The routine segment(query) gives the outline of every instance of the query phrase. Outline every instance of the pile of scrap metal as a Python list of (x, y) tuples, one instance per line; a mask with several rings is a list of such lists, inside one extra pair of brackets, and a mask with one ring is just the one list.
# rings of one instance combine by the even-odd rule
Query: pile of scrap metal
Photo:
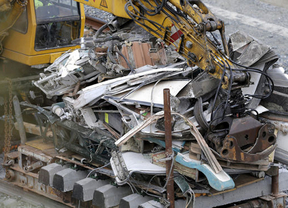
[[(187, 67), (185, 60), (174, 51), (172, 47), (163, 45), (161, 41), (153, 39), (150, 35), (141, 30), (137, 32), (123, 31), (114, 34), (80, 39), (81, 49), (66, 53), (49, 66), (34, 85), (43, 91), (55, 103), (48, 107), (41, 107), (22, 102), (22, 107), (33, 108), (37, 111), (38, 124), (43, 127), (42, 134), (47, 139), (54, 139), (55, 148), (60, 152), (69, 150), (85, 157), (85, 164), (89, 166), (89, 161), (111, 167), (116, 183), (120, 186), (127, 184), (135, 192), (161, 199), (162, 206), (170, 203), (165, 198), (167, 184), (165, 162), (172, 161), (169, 175), (174, 172), (175, 192), (177, 199), (188, 199), (187, 204), (204, 207), (211, 207), (211, 200), (198, 198), (203, 205), (198, 204), (196, 196), (201, 196), (218, 191), (230, 190), (238, 186), (236, 181), (244, 174), (254, 174), (264, 179), (266, 172), (270, 170), (276, 145), (277, 131), (287, 132), (287, 125), (283, 125), (274, 118), (280, 118), (278, 109), (268, 113), (268, 108), (275, 101), (268, 96), (288, 96), (283, 91), (288, 84), (279, 67), (269, 69), (277, 60), (275, 53), (268, 47), (240, 32), (231, 35), (229, 42), (231, 58), (239, 66), (239, 70), (249, 73), (251, 77), (250, 83), (244, 83), (245, 87), (222, 89), (222, 82), (196, 67)], [(165, 154), (165, 129), (163, 89), (170, 89), (171, 120), (172, 154)], [(244, 197), (239, 197), (239, 201), (270, 193), (270, 190)], [(225, 201), (219, 198), (218, 202), (213, 202), (215, 206), (236, 201), (235, 197)], [(277, 92), (272, 92), (274, 80), (276, 89), (278, 83), (282, 84)], [(89, 175), (101, 174), (101, 167)], [(285, 116), (287, 112), (282, 109), (281, 114)], [(282, 80), (270, 79), (279, 76)], [(47, 129), (52, 132), (48, 138)], [(261, 185), (259, 191), (265, 190)]]

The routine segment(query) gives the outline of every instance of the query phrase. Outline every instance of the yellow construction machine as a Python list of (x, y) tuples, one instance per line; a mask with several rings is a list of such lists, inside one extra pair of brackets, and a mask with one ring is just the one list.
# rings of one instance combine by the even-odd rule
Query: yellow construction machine
[[(115, 21), (109, 25), (112, 32), (120, 23), (121, 18), (125, 24), (127, 19), (132, 20), (156, 37), (162, 39), (168, 45), (174, 45), (178, 53), (187, 59), (189, 65), (196, 65), (213, 75), (216, 78), (221, 79), (224, 70), (227, 69), (233, 65), (228, 57), (229, 55), (224, 26), (223, 22), (215, 17), (201, 1), (190, 0), (190, 1), (167, 0), (163, 1), (147, 1), (103, 0), (96, 1), (78, 0), (74, 1), (70, 0), (55, 0), (51, 1), (43, 0), (37, 0), (33, 1), (21, 0), (11, 1), (1, 0), (0, 6), (0, 42), (1, 56), (5, 58), (31, 66), (37, 66), (42, 64), (51, 63), (65, 51), (78, 47), (71, 42), (82, 36), (84, 29), (84, 9), (82, 3), (112, 13), (117, 17)], [(229, 84), (228, 80), (235, 82), (241, 82), (247, 84), (247, 78), (246, 74), (242, 73), (235, 76), (225, 72), (223, 87), (227, 89)], [(212, 32), (214, 31), (220, 31), (222, 41), (223, 51), (219, 50), (218, 46), (214, 43), (206, 36), (206, 32)]]
[[(209, 73), (216, 78), (220, 79), (226, 69), (233, 68), (233, 64), (230, 60), (227, 42), (225, 36), (225, 27), (223, 22), (212, 14), (202, 1), (198, 0), (154, 0), (144, 1), (138, 0), (134, 1), (118, 0), (76, 0), (76, 1), (114, 14), (117, 18), (108, 25), (111, 31), (117, 29), (125, 19), (130, 19), (154, 36), (163, 40), (168, 45), (174, 45), (178, 53), (187, 59), (188, 65), (192, 66), (196, 65)], [(235, 71), (229, 75), (225, 74), (222, 88), (228, 88), (229, 81), (247, 84), (249, 78), (243, 73), (235, 73)], [(207, 37), (207, 33), (219, 31), (221, 36), (222, 44), (218, 42), (216, 43)], [(221, 45), (221, 50), (218, 49)]]
[(77, 46), (71, 42), (73, 40), (83, 36), (85, 22), (84, 5), (71, 0), (55, 0), (51, 1), (41, 0), (12, 0), (0, 0), (0, 57), (31, 66), (52, 63), (64, 52), (71, 49), (75, 49)]

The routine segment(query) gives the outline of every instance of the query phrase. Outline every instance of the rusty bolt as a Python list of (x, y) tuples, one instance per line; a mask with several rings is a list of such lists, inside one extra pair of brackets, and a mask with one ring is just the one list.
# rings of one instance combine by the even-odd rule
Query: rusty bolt
[(6, 170), (6, 173), (5, 178), (10, 181), (11, 181), (15, 178), (15, 174), (14, 171), (10, 170)]

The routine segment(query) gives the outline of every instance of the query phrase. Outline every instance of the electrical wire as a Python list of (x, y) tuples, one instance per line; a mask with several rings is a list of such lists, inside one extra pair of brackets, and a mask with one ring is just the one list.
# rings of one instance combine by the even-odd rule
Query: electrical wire
[(226, 100), (224, 108), (223, 117), (222, 121), (224, 119), (224, 115), (225, 115), (229, 99), (230, 99), (232, 88), (233, 80), (232, 78), (233, 74), (232, 69), (230, 65), (227, 61), (226, 59), (225, 62), (228, 66), (230, 73), (229, 85), (228, 90), (228, 95), (226, 96)]
[(134, 187), (136, 191), (138, 194), (138, 192), (135, 186), (134, 185), (132, 186), (133, 183), (129, 180), (128, 179), (127, 183), (129, 186), (133, 194), (135, 193), (134, 189)]
[(170, 157), (172, 161), (168, 176), (165, 184), (163, 187), (163, 189), (165, 189), (170, 179), (171, 174), (173, 169), (174, 163), (174, 151), (173, 151), (171, 156)]
[[(150, 3), (148, 4), (153, 8), (155, 9), (150, 9), (145, 6), (141, 1), (142, 0), (137, 0), (137, 1), (142, 9), (143, 9), (146, 14), (150, 16), (154, 16), (158, 14), (159, 14), (159, 13), (163, 8), (166, 5), (167, 1), (168, 0), (162, 0), (160, 5), (156, 2), (158, 1), (154, 1), (154, 3), (158, 6), (154, 6)], [(147, 1), (145, 2), (149, 2), (150, 1)]]
[(116, 45), (115, 49), (116, 47), (116, 52), (124, 59), (127, 65), (131, 71), (132, 73), (136, 73), (136, 71), (135, 70), (127, 59), (120, 51)]
[(107, 23), (103, 25), (97, 30), (97, 31), (93, 37), (94, 42), (95, 41), (103, 31), (107, 28), (108, 28), (108, 24)]
[[(229, 63), (225, 59), (225, 64), (222, 60), (221, 62), (217, 61), (218, 64), (224, 69), (222, 74), (221, 81), (218, 86), (214, 99), (212, 106), (211, 119), (209, 125), (209, 130), (213, 132), (216, 130), (212, 130), (211, 127), (214, 121), (215, 121), (221, 118), (214, 119), (214, 115), (220, 108), (224, 104), (223, 102), (218, 105), (215, 111), (214, 109), (216, 104), (216, 100), (219, 94), (220, 87), (224, 77), (225, 72), (228, 66), (230, 72), (229, 87), (226, 98), (225, 102), (224, 111), (222, 116), (222, 120), (223, 120), (225, 116), (225, 112), (227, 108), (228, 104), (231, 94), (233, 81), (232, 77), (233, 75), (233, 71), (249, 72), (258, 73), (259, 73), (265, 77), (268, 83), (269, 90), (269, 94), (265, 95), (257, 95), (245, 94), (244, 96), (252, 97), (260, 99), (265, 99), (269, 97), (272, 93), (274, 88), (274, 84), (273, 81), (270, 76), (266, 73), (256, 68), (251, 67), (247, 67), (237, 63), (232, 60), (230, 60), (232, 63), (238, 66), (243, 67), (243, 69), (236, 69), (231, 67)], [(255, 110), (249, 109), (246, 110), (250, 111), (248, 110), (253, 111)], [(258, 115), (256, 111), (257, 117), (258, 120)], [(214, 59), (216, 58), (212, 56)], [(223, 129), (223, 131), (225, 130), (227, 129)]]
[[(146, 21), (147, 21), (160, 31), (162, 30), (159, 28), (165, 29), (163, 25), (162, 25), (157, 22), (151, 20), (142, 15), (135, 6), (131, 0), (128, 0), (130, 1), (126, 3), (124, 9), (129, 17), (135, 22), (136, 22), (147, 30), (151, 33), (155, 33), (155, 34), (163, 39), (162, 35), (160, 34), (144, 23), (146, 19)], [(130, 6), (134, 9), (135, 13), (131, 12), (128, 8)], [(140, 19), (144, 22), (142, 22), (137, 19)], [(136, 11), (139, 14), (138, 16), (136, 13)]]
[(191, 202), (192, 201), (193, 201), (192, 208), (195, 207), (195, 194), (193, 190), (192, 190), (190, 186), (189, 189), (187, 192), (188, 195), (189, 193), (191, 197), (190, 198), (190, 199), (186, 204), (185, 208), (188, 208)]
[(90, 176), (93, 172), (97, 172), (97, 170), (104, 168), (110, 165), (110, 162), (105, 165), (94, 169), (90, 171), (86, 177), (86, 178), (90, 177)]

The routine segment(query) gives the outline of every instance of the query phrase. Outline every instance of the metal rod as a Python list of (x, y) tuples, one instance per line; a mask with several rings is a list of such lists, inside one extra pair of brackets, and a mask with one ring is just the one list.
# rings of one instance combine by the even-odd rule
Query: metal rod
[(272, 193), (275, 197), (276, 196), (279, 194), (279, 167), (276, 167), (276, 174), (272, 176)]
[(124, 111), (127, 113), (134, 115), (138, 118), (140, 118), (140, 114), (138, 114), (128, 108), (113, 100), (108, 98), (107, 101), (108, 102), (111, 104)]
[(13, 103), (14, 107), (15, 115), (17, 121), (21, 143), (23, 145), (25, 144), (27, 140), (26, 138), (26, 134), (24, 126), (22, 114), (20, 106), (19, 100), (17, 96), (14, 96), (13, 99)]
[[(164, 109), (165, 129), (165, 151), (166, 157), (170, 157), (173, 155), (172, 144), (172, 131), (171, 118), (170, 99), (170, 90), (168, 89), (164, 89), (163, 93), (164, 97)], [(166, 161), (166, 170), (167, 190), (167, 198), (170, 203), (170, 208), (175, 208), (174, 189), (174, 179), (173, 181), (174, 176), (173, 172), (172, 159)]]

